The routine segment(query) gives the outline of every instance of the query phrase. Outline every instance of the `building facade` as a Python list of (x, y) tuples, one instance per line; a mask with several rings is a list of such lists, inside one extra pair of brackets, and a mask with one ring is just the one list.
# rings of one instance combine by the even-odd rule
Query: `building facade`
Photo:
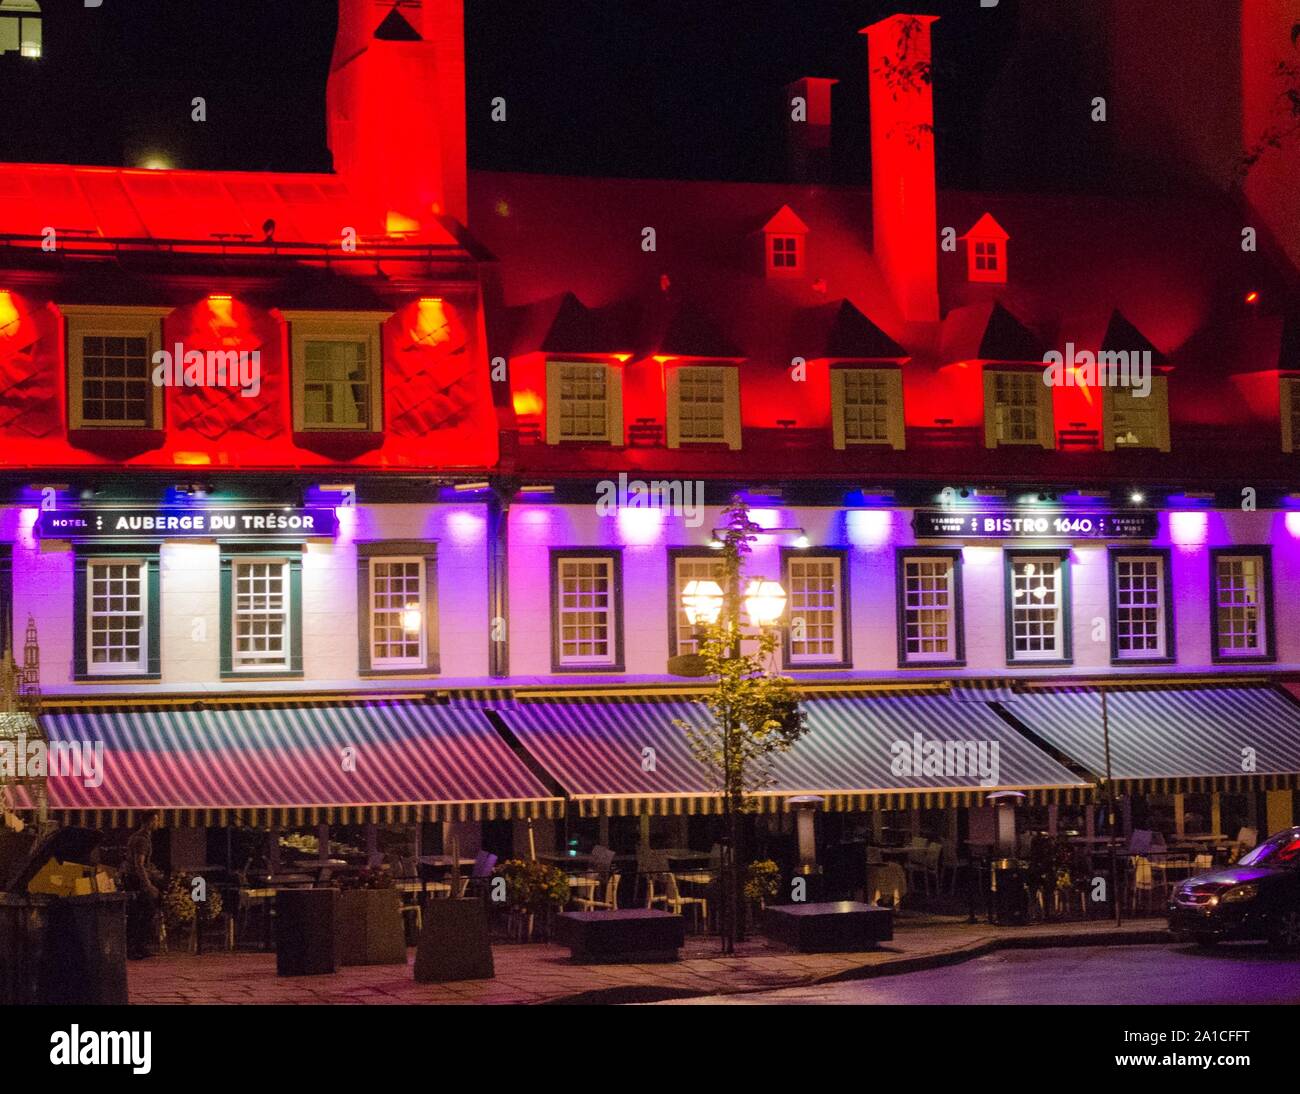
[[(521, 848), (530, 823), (543, 845), (649, 837), (706, 840), (685, 818), (716, 809), (716, 796), (671, 721), (700, 684), (669, 676), (666, 663), (695, 642), (679, 602), (685, 582), (714, 575), (721, 512), (739, 494), (760, 526), (748, 572), (780, 579), (789, 598), (780, 665), (805, 687), (814, 728), (760, 796), (779, 834), (791, 794), (812, 793), (877, 831), (890, 810), (917, 832), (925, 809), (949, 809), (942, 834), (954, 839), (994, 790), (1020, 791), (1054, 831), (1064, 806), (1092, 833), (1102, 689), (1112, 698), (1113, 775), (1130, 811), (1207, 831), (1289, 824), (1300, 761), (1299, 490), (1292, 447), (1300, 412), (1300, 330), (1289, 317), (1295, 271), (1240, 207), (1204, 197), (1135, 201), (938, 192), (929, 77), (931, 18), (899, 15), (866, 28), (863, 63), (871, 65), (871, 187), (555, 178), (466, 169), (463, 28), (459, 2), (426, 0), (383, 13), (343, 0), (327, 106), (335, 175), (295, 175), (0, 165), (0, 615), (7, 636), (36, 621), (49, 735), (106, 746), (100, 784), (51, 779), (51, 805), (63, 817), (111, 826), (156, 807), (178, 828), (440, 823), (466, 847)], [(893, 746), (915, 738), (1000, 744), (1002, 771), (910, 771)], [(793, 159), (807, 175), (832, 124), (827, 80), (790, 85), (811, 111), (811, 129), (792, 126)]]

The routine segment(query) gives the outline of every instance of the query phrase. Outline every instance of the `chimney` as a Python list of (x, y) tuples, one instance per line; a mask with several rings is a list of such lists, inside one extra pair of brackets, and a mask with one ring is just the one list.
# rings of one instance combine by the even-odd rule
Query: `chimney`
[(938, 17), (896, 14), (862, 29), (868, 40), (872, 166), (873, 245), (876, 259), (906, 322), (933, 322), (938, 321), (936, 189), (931, 78), (931, 25)]
[(467, 218), (463, 0), (405, 0), (386, 10), (371, 0), (339, 0), (339, 22), (327, 87), (327, 135), (336, 171), (389, 230), (419, 232), (431, 225), (435, 214), (447, 215), (464, 224)]
[[(830, 171), (831, 137), (831, 88), (838, 80), (818, 77), (802, 77), (787, 85), (784, 90), (787, 138), (788, 169), (791, 180), (798, 182), (823, 182), (828, 180)], [(795, 99), (802, 99), (802, 104), (795, 103)]]

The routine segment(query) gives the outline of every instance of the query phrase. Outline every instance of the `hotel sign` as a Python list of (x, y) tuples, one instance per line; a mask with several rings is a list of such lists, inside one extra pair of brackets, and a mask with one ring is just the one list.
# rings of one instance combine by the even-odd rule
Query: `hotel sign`
[(165, 506), (150, 508), (91, 508), (43, 510), (37, 522), (38, 533), (45, 538), (86, 541), (152, 538), (203, 538), (244, 539), (332, 537), (337, 533), (337, 517), (333, 508), (277, 507), (182, 507)]
[(943, 538), (981, 538), (1027, 540), (1098, 539), (1152, 539), (1158, 534), (1158, 514), (1152, 511), (1072, 510), (1027, 510), (1006, 511), (916, 510), (913, 517), (913, 530), (918, 539)]

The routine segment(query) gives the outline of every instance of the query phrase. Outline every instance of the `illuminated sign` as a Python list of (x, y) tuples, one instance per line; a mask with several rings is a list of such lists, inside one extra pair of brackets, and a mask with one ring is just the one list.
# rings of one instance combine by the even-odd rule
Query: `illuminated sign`
[(1158, 514), (1152, 511), (1070, 510), (1014, 510), (1004, 511), (916, 510), (913, 517), (913, 530), (918, 539), (943, 538), (986, 538), (1028, 540), (1041, 539), (1152, 539), (1158, 534)]
[(232, 539), (331, 537), (337, 533), (337, 516), (332, 508), (276, 507), (192, 507), (163, 506), (150, 508), (94, 508), (45, 510), (40, 513), (37, 528), (39, 535), (53, 539), (96, 540), (190, 537)]

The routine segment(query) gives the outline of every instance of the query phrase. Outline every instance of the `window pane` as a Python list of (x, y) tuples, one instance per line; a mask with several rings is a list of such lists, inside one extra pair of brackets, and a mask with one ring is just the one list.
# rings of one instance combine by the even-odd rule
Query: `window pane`
[(1219, 556), (1216, 563), (1216, 606), (1219, 651), (1220, 656), (1258, 656), (1267, 653), (1263, 598), (1264, 559), (1257, 555)]
[(559, 638), (559, 662), (565, 665), (598, 665), (613, 664), (615, 659), (615, 643), (613, 611), (613, 561), (609, 559), (578, 559), (562, 558), (557, 563), (557, 602)]
[(288, 635), (289, 627), (287, 577), (287, 563), (281, 560), (259, 561), (234, 561), (232, 568), (233, 597), (232, 662), (235, 669), (289, 668)]
[(721, 562), (714, 558), (679, 558), (675, 560), (676, 576), (673, 602), (676, 621), (677, 654), (698, 653), (698, 644), (695, 639), (695, 629), (688, 620), (681, 601), (682, 592), (691, 580), (711, 580), (723, 585), (724, 568)]
[(1061, 566), (1058, 560), (1047, 558), (1022, 559), (1012, 560), (1012, 600), (1011, 615), (1013, 655), (1017, 660), (1056, 659), (1063, 656), (1063, 624), (1060, 595)]
[(82, 339), (82, 421), (87, 424), (146, 428), (149, 424), (147, 411), (151, 395), (151, 367), (147, 337), (114, 337), (88, 336)]
[(415, 558), (373, 559), (370, 564), (371, 611), (371, 662), (373, 667), (398, 666), (422, 667), (425, 661), (424, 648), (425, 621), (424, 616), (424, 560)]
[(605, 441), (608, 436), (608, 414), (606, 366), (598, 364), (565, 364), (560, 366), (559, 397), (560, 435), (562, 439)]
[(792, 662), (815, 662), (834, 661), (840, 658), (839, 620), (840, 600), (840, 560), (834, 557), (814, 558), (801, 557), (788, 559), (790, 639), (790, 657)]
[(903, 560), (903, 606), (904, 652), (906, 661), (951, 660), (956, 658), (956, 606), (954, 602), (953, 560), (949, 558), (912, 558)]
[(1156, 557), (1120, 557), (1114, 561), (1116, 648), (1119, 657), (1160, 657), (1165, 653), (1163, 559)]
[(682, 441), (725, 441), (725, 374), (723, 368), (709, 367), (683, 367), (678, 370), (678, 398), (679, 436)]
[(997, 372), (994, 376), (994, 406), (996, 438), (999, 443), (1035, 443), (1039, 441), (1037, 417), (1038, 398), (1043, 385), (1042, 375), (1034, 372)]
[(844, 419), (845, 440), (850, 443), (881, 443), (889, 440), (889, 407), (888, 382), (886, 373), (880, 370), (843, 369)]
[(147, 672), (145, 597), (145, 565), (138, 561), (91, 561), (87, 567), (88, 596), (87, 670), (92, 673)]
[(336, 341), (308, 341), (304, 343), (303, 354), (304, 363), (302, 416), (304, 425), (312, 427), (365, 429), (369, 423), (370, 392), (369, 343), (364, 340), (340, 340)]

